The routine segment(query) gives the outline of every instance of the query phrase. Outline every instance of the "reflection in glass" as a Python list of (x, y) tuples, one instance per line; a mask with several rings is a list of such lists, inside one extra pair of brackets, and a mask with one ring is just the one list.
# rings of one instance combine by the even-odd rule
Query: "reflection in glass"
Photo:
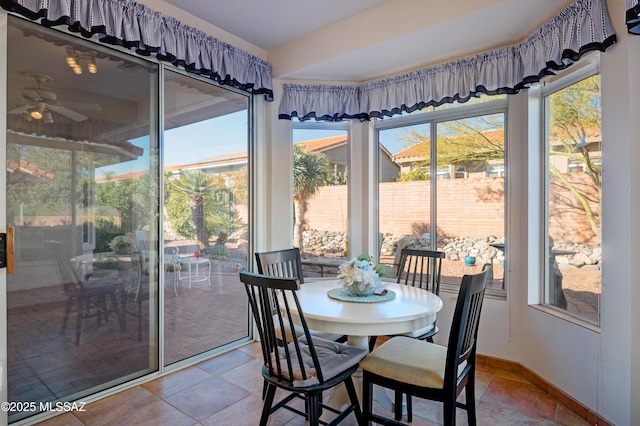
[(544, 303), (563, 310), (594, 324), (598, 324), (601, 287), (601, 209), (602, 187), (602, 153), (600, 91), (600, 75), (594, 75), (545, 96), (546, 120), (546, 226)]
[[(149, 125), (157, 119), (150, 114), (156, 95), (150, 88), (157, 87), (157, 68), (82, 41), (10, 17), (8, 29), (7, 164), (7, 224), (15, 228), (15, 274), (7, 276), (8, 334), (8, 401), (54, 402), (75, 400), (157, 369), (157, 255), (157, 189), (158, 185), (157, 138)], [(92, 54), (100, 73), (75, 75), (65, 62), (68, 48)], [(9, 412), (10, 422), (37, 412)]]

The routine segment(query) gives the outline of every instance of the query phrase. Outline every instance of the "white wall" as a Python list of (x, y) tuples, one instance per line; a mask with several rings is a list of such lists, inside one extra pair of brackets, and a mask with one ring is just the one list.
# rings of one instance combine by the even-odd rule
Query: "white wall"
[[(510, 268), (507, 272), (509, 287), (507, 301), (486, 298), (480, 330), (479, 353), (518, 362), (616, 425), (640, 424), (638, 413), (631, 410), (638, 398), (640, 375), (632, 380), (632, 354), (639, 354), (638, 332), (632, 332), (631, 323), (633, 301), (639, 302), (639, 291), (630, 284), (640, 278), (640, 262), (633, 262), (631, 254), (640, 250), (631, 246), (638, 226), (630, 218), (640, 217), (640, 196), (630, 183), (640, 181), (640, 173), (633, 168), (640, 158), (637, 138), (631, 136), (640, 134), (637, 95), (640, 55), (640, 37), (629, 38), (623, 23), (625, 0), (609, 0), (609, 7), (620, 42), (603, 55), (601, 61), (603, 103), (603, 251), (601, 332), (594, 331), (530, 306), (530, 294), (537, 289), (537, 277), (530, 276), (528, 260), (533, 258), (528, 242), (528, 221), (537, 217), (529, 212), (528, 177), (533, 175), (527, 168), (528, 153), (526, 143), (530, 130), (527, 126), (529, 111), (527, 91), (510, 98), (508, 123), (509, 141), (508, 153), (511, 170), (508, 185), (508, 227)], [(439, 315), (439, 328), (443, 331), (437, 335), (436, 342), (445, 343), (456, 295), (444, 293), (445, 308)], [(371, 133), (360, 131), (353, 140), (366, 145)], [(272, 177), (272, 188), (286, 187), (286, 182)], [(368, 154), (364, 152), (355, 156), (365, 162)], [(635, 360), (634, 371), (640, 371), (640, 362)], [(368, 199), (360, 199), (360, 206), (368, 205)], [(280, 203), (272, 207), (279, 209), (289, 205)], [(272, 114), (278, 128), (283, 124)], [(362, 215), (369, 217), (371, 213), (358, 209)], [(360, 188), (364, 180), (354, 182)]]

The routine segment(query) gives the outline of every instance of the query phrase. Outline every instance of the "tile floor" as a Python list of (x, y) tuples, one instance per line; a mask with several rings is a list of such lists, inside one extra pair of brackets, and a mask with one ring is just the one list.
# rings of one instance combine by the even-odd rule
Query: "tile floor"
[[(261, 396), (262, 388), (260, 347), (256, 342), (238, 349), (87, 405), (85, 412), (69, 412), (39, 423), (43, 426), (74, 425), (80, 426), (117, 425), (250, 425), (257, 425), (262, 405)], [(518, 374), (492, 367), (480, 366), (477, 375), (477, 419), (479, 425), (588, 425), (583, 420)], [(414, 399), (414, 425), (441, 425), (441, 404), (433, 402)], [(304, 419), (282, 408), (270, 418), (270, 425), (304, 425)], [(458, 424), (466, 425), (466, 413), (458, 409)], [(354, 415), (350, 415), (342, 424), (350, 426), (356, 424)]]

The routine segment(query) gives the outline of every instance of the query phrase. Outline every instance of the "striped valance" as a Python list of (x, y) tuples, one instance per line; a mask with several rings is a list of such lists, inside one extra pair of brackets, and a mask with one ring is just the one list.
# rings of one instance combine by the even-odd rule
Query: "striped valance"
[(637, 35), (640, 35), (640, 0), (626, 0), (626, 22), (627, 28), (629, 33)]
[(359, 86), (305, 85), (285, 84), (278, 117), (285, 119), (296, 117), (302, 120), (313, 119), (331, 121), (354, 118), (364, 120), (374, 117), (383, 117), (453, 102), (466, 102), (469, 98), (483, 94), (513, 94), (557, 70), (565, 68), (588, 52), (596, 50), (604, 51), (616, 42), (616, 35), (608, 11), (605, 0), (577, 0), (568, 7), (520, 43), (440, 65), (415, 71)]
[(270, 63), (212, 37), (171, 17), (164, 16), (132, 0), (0, 0), (0, 6), (9, 11), (14, 12), (47, 26), (66, 25), (70, 31), (79, 33), (88, 38), (97, 34), (99, 41), (134, 49), (138, 54), (147, 56), (153, 54), (159, 59), (184, 68), (190, 72), (206, 76), (222, 84), (230, 85), (253, 94), (265, 94), (270, 100), (273, 94)]

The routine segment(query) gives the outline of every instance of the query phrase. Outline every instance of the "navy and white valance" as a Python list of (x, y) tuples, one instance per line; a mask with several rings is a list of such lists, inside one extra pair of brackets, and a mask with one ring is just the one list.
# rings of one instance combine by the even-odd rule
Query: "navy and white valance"
[(170, 62), (177, 66), (184, 67), (187, 71), (208, 77), (220, 83), (235, 87), (253, 94), (265, 94), (269, 100), (273, 95), (270, 63), (208, 35), (192, 27), (183, 24), (175, 18), (164, 16), (132, 0), (0, 0), (0, 6), (9, 11), (17, 13), (46, 26), (66, 25), (70, 31), (79, 33), (88, 38), (97, 34), (99, 41), (134, 49), (138, 54), (148, 56), (154, 53), (160, 60)]
[(629, 33), (637, 35), (640, 35), (640, 0), (626, 0), (626, 22), (627, 28)]
[(605, 0), (577, 0), (533, 33), (521, 43), (429, 68), (423, 69), (358, 86), (305, 85), (285, 84), (278, 117), (285, 120), (297, 117), (302, 120), (311, 119), (333, 121), (355, 118), (365, 120), (374, 117), (383, 117), (453, 102), (466, 102), (469, 98), (483, 94), (513, 94), (557, 70), (564, 69), (588, 52), (596, 50), (604, 51), (616, 42), (615, 31), (609, 15)]

